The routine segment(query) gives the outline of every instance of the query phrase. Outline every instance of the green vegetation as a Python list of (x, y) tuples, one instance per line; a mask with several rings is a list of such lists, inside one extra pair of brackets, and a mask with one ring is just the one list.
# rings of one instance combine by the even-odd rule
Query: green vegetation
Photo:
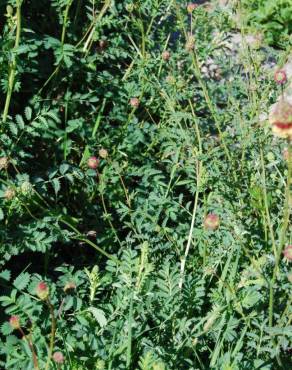
[[(50, 0), (5, 0), (0, 3), (1, 24), (0, 55), (1, 102), (0, 141), (0, 368), (15, 370), (34, 369), (95, 370), (214, 370), (291, 369), (292, 295), (292, 238), (290, 225), (292, 156), (291, 133), (292, 107), (284, 92), (292, 78), (285, 70), (273, 74), (289, 60), (292, 6), (289, 1), (229, 1), (225, 7), (215, 1), (197, 6), (181, 0)], [(248, 39), (252, 28), (266, 34), (268, 42)], [(233, 18), (252, 4), (253, 8), (238, 22)], [(269, 107), (280, 99), (269, 115)]]

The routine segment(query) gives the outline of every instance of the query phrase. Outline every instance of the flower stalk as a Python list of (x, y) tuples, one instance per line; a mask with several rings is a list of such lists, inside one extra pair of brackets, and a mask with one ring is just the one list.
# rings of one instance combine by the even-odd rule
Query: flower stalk
[(19, 47), (21, 31), (21, 5), (22, 1), (21, 0), (17, 0), (16, 19), (16, 34), (14, 47), (12, 51), (12, 61), (9, 66), (8, 88), (7, 91), (4, 109), (2, 119), (3, 123), (5, 123), (6, 122), (9, 111), (10, 104), (14, 86), (16, 72), (17, 66), (17, 62), (15, 54), (14, 54), (18, 47)]

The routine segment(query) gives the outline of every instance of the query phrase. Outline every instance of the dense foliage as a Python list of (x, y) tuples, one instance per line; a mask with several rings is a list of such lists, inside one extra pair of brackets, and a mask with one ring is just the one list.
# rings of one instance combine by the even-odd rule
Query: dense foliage
[[(292, 367), (291, 251), (287, 246), (291, 241), (289, 191), (292, 157), (286, 161), (281, 153), (288, 143), (283, 139), (275, 138), (266, 119), (268, 108), (283, 91), (274, 81), (270, 60), (285, 63), (289, 49), (286, 27), (280, 35), (282, 52), (262, 43), (252, 46), (244, 41), (235, 47), (230, 40), (234, 32), (243, 35), (251, 29), (235, 29), (234, 14), (241, 14), (237, 0), (225, 7), (219, 7), (216, 1), (191, 7), (181, 0), (147, 0), (131, 2), (127, 0), (7, 0), (0, 3), (2, 35), (0, 41), (1, 117), (0, 156), (0, 306), (0, 369), (109, 369), (172, 370), (199, 369), (287, 369)], [(280, 16), (291, 18), (291, 3), (286, 1)], [(282, 1), (273, 1), (282, 9)]]
[(264, 33), (266, 41), (270, 44), (276, 46), (285, 48), (288, 42), (292, 46), (292, 23), (291, 0), (242, 0), (242, 9), (247, 19), (248, 24), (253, 25), (255, 29), (259, 30)]

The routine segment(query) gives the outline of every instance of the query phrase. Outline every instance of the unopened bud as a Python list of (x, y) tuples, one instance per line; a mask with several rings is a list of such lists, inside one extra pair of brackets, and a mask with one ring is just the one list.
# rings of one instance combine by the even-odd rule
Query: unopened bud
[(10, 317), (9, 322), (12, 328), (16, 330), (19, 329), (20, 329), (20, 320), (18, 316), (14, 315)]
[(161, 55), (163, 60), (166, 61), (168, 61), (170, 58), (170, 52), (166, 50), (164, 51), (163, 51), (162, 55)]
[(220, 221), (219, 216), (213, 213), (209, 213), (205, 218), (204, 223), (204, 228), (207, 230), (215, 230), (219, 227)]
[(198, 6), (198, 5), (193, 3), (189, 3), (187, 6), (187, 12), (191, 14)]
[(49, 289), (46, 283), (44, 282), (40, 282), (37, 286), (36, 290), (36, 294), (40, 300), (46, 300), (49, 296)]
[(1, 157), (0, 160), (0, 170), (5, 169), (7, 169), (9, 164), (9, 160), (8, 157), (4, 156), (5, 157)]
[(99, 156), (104, 159), (106, 159), (108, 156), (108, 151), (105, 149), (103, 148), (99, 150)]
[(88, 167), (91, 169), (96, 169), (98, 167), (99, 163), (99, 159), (97, 157), (93, 156), (89, 158), (87, 162)]
[(140, 103), (139, 99), (135, 97), (134, 97), (130, 99), (130, 105), (134, 108), (138, 108), (138, 107)]
[(15, 197), (16, 193), (14, 189), (10, 187), (6, 189), (4, 193), (4, 198), (9, 201), (10, 200), (11, 200)]
[(63, 354), (61, 353), (63, 352), (58, 352), (60, 351), (56, 352), (55, 352), (52, 357), (53, 357), (53, 361), (58, 364), (63, 364), (65, 359), (64, 358)]

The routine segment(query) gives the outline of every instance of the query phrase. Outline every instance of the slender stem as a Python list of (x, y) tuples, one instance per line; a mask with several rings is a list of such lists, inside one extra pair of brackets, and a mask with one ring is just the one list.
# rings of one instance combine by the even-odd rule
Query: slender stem
[[(2, 120), (4, 124), (6, 122), (9, 111), (10, 104), (14, 86), (15, 77), (17, 66), (16, 56), (12, 54), (12, 61), (10, 67), (8, 83), (8, 89), (7, 91), (5, 104), (3, 114)], [(16, 20), (17, 24), (15, 42), (14, 47), (11, 53), (15, 52), (18, 47), (19, 47), (21, 31), (21, 1), (19, 0), (17, 1)]]
[(184, 256), (182, 258), (181, 262), (180, 275), (179, 288), (182, 289), (184, 277), (184, 273), (186, 262), (189, 252), (192, 240), (194, 225), (195, 221), (198, 202), (200, 189), (199, 190), (201, 179), (202, 163), (198, 161), (197, 167), (198, 165), (197, 174), (197, 187), (195, 196), (194, 205), (192, 216), (191, 224), (189, 232), (187, 244), (185, 250)]
[(58, 220), (67, 226), (76, 233), (75, 237), (76, 239), (84, 242), (91, 246), (99, 252), (116, 263), (119, 264), (119, 262), (117, 258), (116, 257), (109, 254), (102, 249), (94, 243), (85, 237), (71, 224), (63, 219)]
[(34, 369), (40, 370), (39, 369), (38, 362), (36, 353), (35, 352), (34, 347), (31, 341), (28, 339), (23, 330), (20, 326), (19, 329), (19, 330), (21, 334), (24, 338), (28, 344), (29, 347), (32, 353), (33, 359)]
[[(69, 1), (64, 12), (64, 16), (62, 29), (61, 38), (61, 47), (63, 48), (65, 40), (67, 26), (68, 20), (68, 15), (70, 7), (72, 3), (72, 1), (73, 0)], [(58, 74), (63, 62), (63, 57), (62, 57), (59, 63), (56, 67), (52, 73), (41, 88), (38, 92), (38, 96), (40, 94), (43, 90), (57, 74)]]
[(271, 221), (268, 203), (267, 191), (266, 186), (266, 178), (264, 161), (263, 152), (262, 148), (261, 147), (260, 152), (262, 168), (263, 188), (263, 193), (264, 201), (266, 216), (267, 221), (269, 229), (272, 242), (273, 250), (275, 258), (276, 260), (277, 255), (277, 251), (274, 233), (273, 226)]
[(50, 311), (51, 317), (51, 330), (50, 343), (48, 356), (45, 368), (45, 370), (48, 370), (50, 365), (54, 348), (55, 337), (56, 329), (56, 319), (54, 313), (54, 308), (49, 299), (48, 298), (47, 303)]
[(279, 244), (275, 258), (275, 264), (272, 278), (270, 282), (270, 288), (269, 295), (270, 293), (269, 302), (269, 326), (273, 326), (273, 320), (274, 298), (274, 287), (276, 280), (278, 272), (281, 255), (285, 242), (287, 229), (288, 227), (290, 214), (291, 210), (290, 201), (290, 187), (291, 183), (292, 165), (292, 148), (290, 139), (288, 139), (288, 170), (286, 187), (284, 208), (283, 217), (283, 222), (280, 237)]
[(65, 40), (66, 30), (67, 26), (68, 16), (69, 10), (72, 3), (72, 1), (73, 0), (69, 1), (66, 7), (64, 14), (63, 26), (62, 30), (61, 41), (62, 47), (63, 47)]
[[(202, 166), (202, 162), (198, 161), (197, 164), (197, 187), (196, 191), (193, 211), (192, 216), (191, 225), (190, 229), (187, 243), (184, 255), (181, 261), (181, 266), (180, 273), (181, 275), (179, 283), (179, 287), (182, 288), (184, 277), (184, 272), (185, 268), (186, 260), (188, 256), (191, 244), (193, 231), (195, 220), (196, 214), (199, 195), (199, 190), (201, 179)], [(194, 108), (190, 99), (188, 101), (191, 109), (192, 115), (194, 119), (196, 135), (197, 137), (199, 150), (199, 154), (202, 154), (203, 149), (202, 146), (202, 142), (198, 124), (197, 118), (195, 114)]]
[(133, 312), (133, 290), (130, 299), (130, 305), (128, 321), (128, 334), (127, 349), (127, 353), (126, 368), (129, 369), (131, 364), (132, 345), (132, 330)]

